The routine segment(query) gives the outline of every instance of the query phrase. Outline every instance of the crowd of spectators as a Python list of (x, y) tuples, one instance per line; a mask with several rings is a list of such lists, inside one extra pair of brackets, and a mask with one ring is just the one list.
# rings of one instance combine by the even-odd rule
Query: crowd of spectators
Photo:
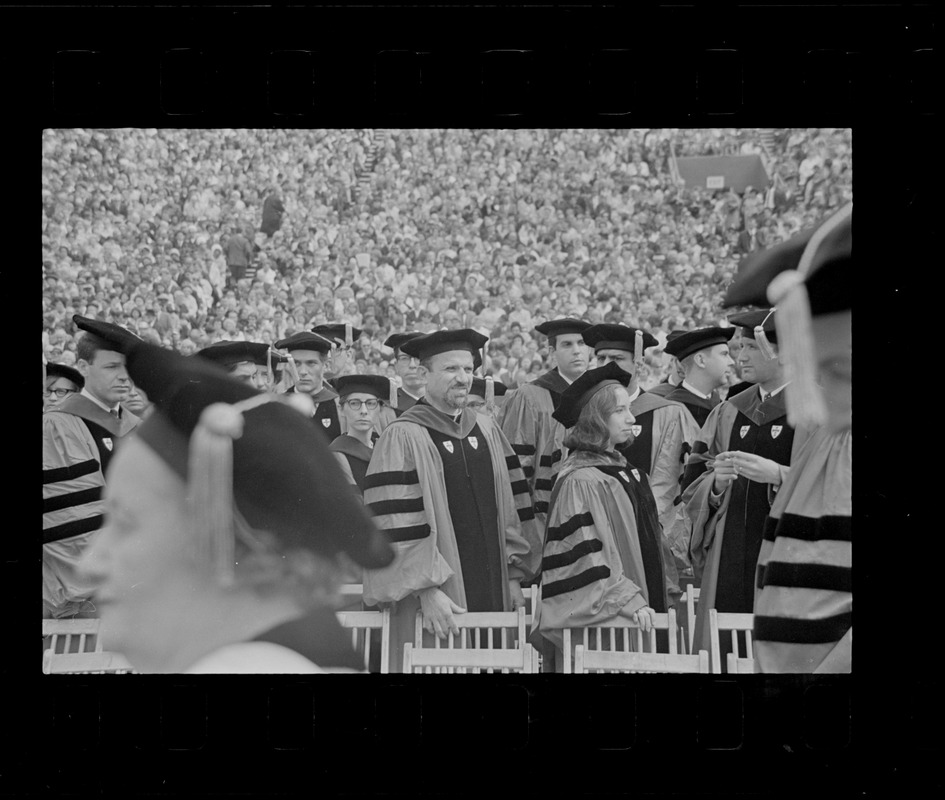
[[(544, 346), (532, 328), (545, 319), (569, 315), (595, 322), (621, 322), (651, 331), (662, 343), (670, 329), (719, 323), (719, 303), (741, 256), (784, 239), (852, 198), (852, 132), (848, 129), (779, 129), (760, 136), (758, 129), (542, 130), (297, 130), (69, 129), (43, 132), (43, 353), (50, 362), (75, 362), (75, 313), (116, 323), (186, 354), (225, 338), (270, 342), (320, 323), (343, 320), (365, 330), (349, 369), (393, 377), (392, 353), (381, 344), (392, 331), (474, 327), (491, 337), (487, 370), (512, 388), (549, 368)], [(760, 154), (773, 181), (769, 189), (741, 194), (680, 186), (673, 178), (672, 155)], [(648, 358), (645, 387), (663, 377), (658, 354)]]

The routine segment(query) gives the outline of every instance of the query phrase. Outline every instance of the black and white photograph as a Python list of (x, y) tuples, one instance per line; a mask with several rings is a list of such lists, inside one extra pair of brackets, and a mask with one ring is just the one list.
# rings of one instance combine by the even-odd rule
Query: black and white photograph
[(47, 674), (585, 673), (844, 674), (852, 671), (852, 252), (853, 128), (87, 128), (43, 130), (43, 672)]

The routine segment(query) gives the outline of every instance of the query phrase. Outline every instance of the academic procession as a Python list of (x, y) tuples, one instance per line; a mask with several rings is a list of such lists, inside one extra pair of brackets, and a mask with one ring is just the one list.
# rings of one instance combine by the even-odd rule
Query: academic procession
[(401, 326), (382, 341), (389, 371), (369, 370), (360, 358), (361, 319), (341, 313), (253, 339), (234, 325), (213, 342), (183, 351), (96, 313), (74, 314), (75, 358), (43, 361), (43, 669), (46, 674), (583, 673), (849, 673), (852, 668), (852, 201), (813, 213), (804, 228), (745, 248), (713, 307), (698, 321), (664, 330), (584, 313), (589, 307), (566, 303), (526, 326), (544, 366), (531, 380), (505, 381), (490, 345), (489, 305), (469, 324)]

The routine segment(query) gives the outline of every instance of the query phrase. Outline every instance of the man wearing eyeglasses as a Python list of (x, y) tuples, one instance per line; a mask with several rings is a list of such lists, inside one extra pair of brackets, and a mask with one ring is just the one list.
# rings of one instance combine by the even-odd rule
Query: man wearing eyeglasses
[(357, 488), (358, 493), (363, 496), (365, 477), (378, 434), (375, 428), (382, 400), (390, 396), (390, 381), (382, 376), (364, 375), (339, 376), (335, 381), (335, 386), (340, 394), (339, 406), (340, 415), (346, 426), (346, 432), (334, 440), (330, 446), (350, 483)]
[(75, 315), (72, 320), (84, 332), (77, 345), (77, 364), (83, 383), (80, 391), (68, 393), (43, 415), (43, 614), (44, 618), (95, 617), (96, 611), (91, 599), (91, 584), (76, 571), (76, 565), (95, 531), (103, 525), (102, 493), (108, 464), (119, 441), (138, 426), (140, 419), (120, 406), (132, 385), (125, 367), (124, 347), (135, 337), (123, 328)]
[(79, 392), (84, 387), (84, 379), (79, 371), (63, 364), (51, 364), (46, 365), (46, 378), (44, 383), (43, 410), (45, 412), (57, 407), (69, 395)]

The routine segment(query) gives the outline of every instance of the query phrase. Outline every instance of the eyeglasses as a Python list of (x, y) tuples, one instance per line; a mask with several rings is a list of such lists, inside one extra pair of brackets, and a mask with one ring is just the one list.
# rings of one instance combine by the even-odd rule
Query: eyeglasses
[(363, 405), (369, 410), (373, 410), (377, 409), (379, 405), (379, 401), (375, 399), (364, 400), (356, 399), (350, 399), (344, 402), (348, 407), (355, 411), (359, 411)]
[(61, 399), (71, 393), (75, 393), (75, 390), (68, 389), (64, 388), (60, 388), (52, 389), (44, 390), (43, 395), (48, 396), (54, 394)]

